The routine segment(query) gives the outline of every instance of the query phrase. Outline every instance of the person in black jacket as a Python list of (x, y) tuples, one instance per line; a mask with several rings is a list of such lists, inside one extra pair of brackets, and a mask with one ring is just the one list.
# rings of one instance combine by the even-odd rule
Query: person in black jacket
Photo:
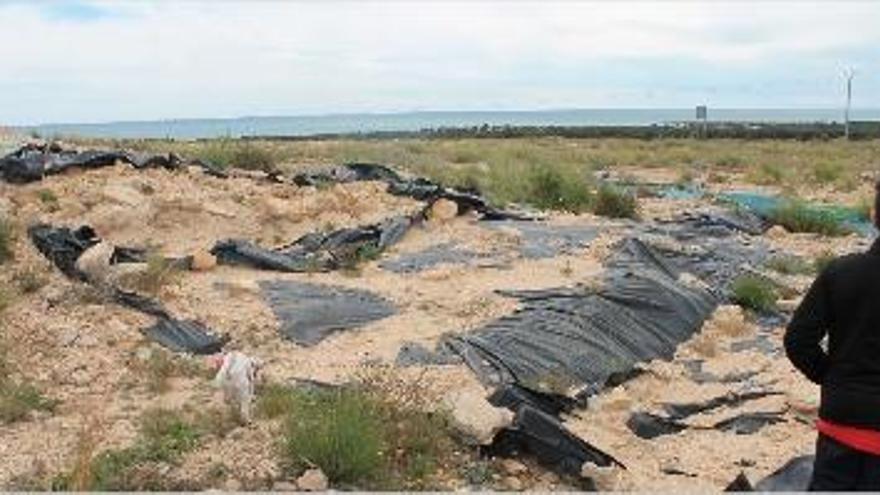
[[(844, 256), (832, 261), (818, 276), (794, 314), (784, 336), (786, 354), (794, 366), (813, 382), (821, 386), (816, 455), (810, 489), (822, 491), (880, 490), (880, 238), (866, 252)], [(880, 210), (880, 181), (875, 186), (873, 221), (880, 228), (876, 212)]]

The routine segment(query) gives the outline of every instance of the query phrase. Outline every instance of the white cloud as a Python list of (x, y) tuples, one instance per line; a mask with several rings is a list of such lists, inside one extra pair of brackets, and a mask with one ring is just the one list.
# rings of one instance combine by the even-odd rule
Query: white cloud
[[(0, 122), (90, 121), (195, 116), (222, 116), (438, 108), (525, 108), (545, 106), (607, 106), (638, 105), (685, 105), (712, 92), (695, 86), (716, 87), (731, 83), (753, 84), (756, 95), (714, 93), (723, 102), (753, 106), (814, 104), (826, 101), (816, 89), (831, 85), (840, 66), (854, 60), (873, 64), (861, 79), (879, 90), (880, 82), (869, 71), (880, 69), (880, 4), (865, 2), (539, 2), (170, 2), (120, 2), (92, 4), (114, 15), (65, 20), (45, 13), (52, 3), (0, 3), (0, 16), (10, 20), (0, 32)], [(808, 79), (783, 100), (760, 92), (789, 80)], [(663, 96), (663, 102), (640, 95)]]

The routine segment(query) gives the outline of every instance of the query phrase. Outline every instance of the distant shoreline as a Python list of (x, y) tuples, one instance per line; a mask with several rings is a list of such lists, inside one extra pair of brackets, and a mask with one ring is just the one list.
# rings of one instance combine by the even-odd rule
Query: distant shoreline
[[(548, 131), (576, 136), (643, 135), (649, 128), (648, 134), (678, 135), (681, 131), (694, 123), (694, 109), (582, 109), (578, 110), (427, 112), (316, 115), (302, 116), (248, 117), (224, 119), (188, 119), (75, 124), (49, 124), (34, 126), (13, 126), (19, 133), (35, 133), (45, 137), (64, 136), (116, 139), (184, 139), (269, 137), (283, 139), (314, 139), (348, 137), (370, 137), (484, 135), (486, 128), (495, 129), (494, 134), (506, 135), (516, 128), (515, 134), (545, 135)], [(716, 129), (736, 127), (787, 128), (833, 130), (842, 120), (842, 111), (835, 109), (717, 109), (709, 108), (709, 125)], [(854, 109), (851, 117), (855, 121), (880, 123), (880, 109)]]

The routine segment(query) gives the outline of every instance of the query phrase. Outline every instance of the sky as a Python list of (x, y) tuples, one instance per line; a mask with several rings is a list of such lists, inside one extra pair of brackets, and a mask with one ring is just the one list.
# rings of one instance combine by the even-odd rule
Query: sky
[(689, 108), (701, 102), (717, 108), (833, 108), (843, 104), (843, 69), (855, 67), (853, 107), (880, 109), (880, 2), (864, 1), (646, 1), (369, 1), (101, 1), (0, 0), (0, 123), (17, 125), (46, 123), (435, 110), (517, 110), (571, 108)]

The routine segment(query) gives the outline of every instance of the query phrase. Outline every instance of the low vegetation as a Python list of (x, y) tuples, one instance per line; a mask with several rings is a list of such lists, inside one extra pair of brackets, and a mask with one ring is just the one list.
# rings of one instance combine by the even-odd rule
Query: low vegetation
[(183, 356), (175, 355), (168, 351), (156, 348), (151, 350), (148, 357), (142, 360), (137, 359), (130, 365), (144, 383), (149, 392), (161, 394), (169, 391), (171, 387), (170, 380), (176, 377), (193, 377), (210, 378), (211, 372), (207, 367), (201, 366), (199, 362)]
[(193, 156), (217, 166), (225, 168), (229, 167), (250, 170), (256, 170), (270, 172), (275, 170), (278, 159), (275, 152), (266, 145), (244, 141), (229, 139), (221, 139), (202, 143), (195, 150)]
[(48, 189), (40, 189), (37, 193), (39, 199), (42, 204), (47, 211), (52, 212), (58, 211), (60, 208), (59, 200), (56, 194), (52, 190)]
[(13, 259), (14, 255), (14, 229), (12, 224), (9, 220), (2, 216), (0, 216), (0, 264), (2, 264)]
[(0, 424), (6, 424), (26, 420), (32, 411), (53, 411), (58, 403), (45, 397), (38, 388), (26, 382), (13, 378), (5, 347), (0, 346)]
[(786, 199), (768, 215), (771, 223), (783, 226), (790, 232), (815, 233), (827, 236), (837, 236), (844, 235), (850, 232), (839, 218), (829, 212), (815, 208), (800, 200), (794, 199)]
[(614, 218), (638, 218), (638, 203), (635, 195), (629, 192), (611, 185), (601, 185), (597, 193), (593, 212), (598, 215)]
[(760, 313), (765, 313), (775, 310), (778, 297), (777, 291), (774, 285), (769, 281), (761, 277), (750, 275), (743, 275), (734, 280), (731, 289), (733, 302), (745, 308)]
[(428, 413), (430, 400), (418, 384), (372, 375), (351, 386), (307, 389), (268, 386), (259, 395), (258, 411), (262, 417), (283, 419), (283, 437), (281, 450), (286, 468), (294, 475), (312, 466), (318, 466), (327, 476), (333, 486), (339, 488), (382, 489), (387, 490), (436, 488), (434, 477), (439, 470), (457, 466), (463, 456), (455, 451), (463, 448), (456, 443), (447, 414), (441, 411)]
[(48, 277), (45, 272), (37, 268), (31, 267), (27, 267), (21, 269), (13, 274), (12, 279), (19, 291), (24, 294), (29, 294), (37, 292), (48, 283)]
[(530, 170), (527, 190), (516, 193), (516, 198), (519, 202), (528, 203), (541, 209), (566, 211), (574, 213), (579, 213), (587, 211), (591, 208), (593, 201), (590, 184), (582, 174), (566, 171), (562, 167), (536, 166)]
[(782, 274), (789, 275), (810, 275), (814, 273), (816, 269), (815, 265), (804, 259), (796, 256), (777, 256), (768, 260), (765, 265), (768, 268)]
[[(218, 418), (226, 417), (215, 411), (198, 412), (187, 410), (152, 409), (143, 413), (140, 419), (139, 434), (133, 445), (126, 448), (105, 450), (96, 454), (97, 439), (92, 426), (82, 432), (77, 452), (77, 461), (71, 471), (57, 477), (52, 483), (54, 490), (95, 491), (172, 491), (202, 489), (196, 483), (173, 479), (167, 476), (161, 467), (176, 464), (186, 453), (196, 449), (207, 435), (225, 434), (232, 426), (232, 422), (218, 423)], [(217, 425), (227, 425), (220, 429)]]

